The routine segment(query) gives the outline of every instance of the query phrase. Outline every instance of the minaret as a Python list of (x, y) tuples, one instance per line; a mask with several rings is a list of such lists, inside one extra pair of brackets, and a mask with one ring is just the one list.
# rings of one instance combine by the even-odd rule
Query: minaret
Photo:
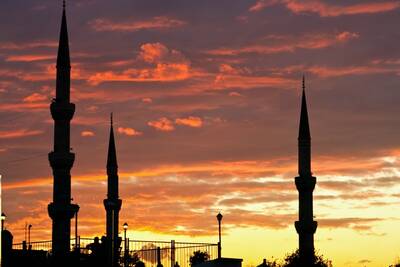
[(302, 263), (302, 266), (311, 266), (314, 260), (314, 236), (317, 226), (317, 222), (313, 220), (313, 192), (316, 182), (316, 177), (312, 177), (311, 166), (311, 138), (309, 126), (307, 107), (305, 92), (305, 86), (304, 75), (303, 78), (303, 86), (301, 110), (298, 141), (298, 172), (299, 176), (295, 178), (295, 182), (299, 195), (299, 220), (294, 223), (299, 237), (299, 247), (300, 259)]
[(71, 178), (70, 171), (73, 165), (75, 156), (70, 150), (70, 121), (74, 115), (75, 105), (70, 102), (70, 65), (69, 50), (67, 26), (65, 10), (65, 1), (63, 1), (63, 9), (61, 26), (57, 59), (56, 90), (56, 96), (53, 100), (50, 106), (51, 115), (54, 121), (54, 149), (47, 155), (53, 172), (54, 181), (53, 184), (53, 202), (48, 205), (48, 211), (49, 215), (52, 220), (52, 249), (53, 255), (56, 261), (64, 258), (70, 252), (70, 227), (71, 219), (79, 209), (78, 205), (71, 204)]
[(118, 191), (118, 169), (116, 152), (114, 136), (113, 127), (113, 118), (111, 112), (111, 120), (107, 164), (108, 187), (107, 194), (107, 199), (104, 199), (104, 204), (106, 211), (106, 233), (109, 246), (108, 247), (108, 266), (117, 266), (119, 246), (119, 230), (119, 212), (121, 208), (122, 202), (119, 198)]

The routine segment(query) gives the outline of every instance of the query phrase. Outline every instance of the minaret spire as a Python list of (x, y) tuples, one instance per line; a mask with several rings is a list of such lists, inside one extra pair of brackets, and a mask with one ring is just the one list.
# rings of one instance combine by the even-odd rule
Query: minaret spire
[(109, 243), (107, 256), (108, 260), (108, 266), (117, 266), (118, 258), (118, 244), (119, 236), (118, 238), (119, 226), (119, 212), (123, 201), (119, 199), (119, 195), (118, 182), (119, 184), (118, 169), (115, 141), (113, 127), (113, 113), (110, 114), (110, 132), (108, 148), (107, 163), (106, 167), (108, 179), (107, 198), (103, 200), (106, 212), (106, 231), (107, 239)]
[(310, 130), (309, 125), (308, 115), (306, 98), (305, 89), (305, 78), (303, 74), (302, 87), (302, 98), (301, 111), (300, 120), (299, 133), (299, 137), (298, 135), (299, 140), (311, 140)]
[(109, 145), (108, 149), (107, 166), (107, 173), (112, 175), (117, 174), (117, 170), (118, 168), (116, 152), (114, 135), (113, 126), (113, 113), (111, 113), (110, 116), (110, 130)]
[(54, 180), (53, 189), (53, 202), (48, 205), (48, 213), (52, 220), (52, 249), (54, 258), (57, 266), (65, 266), (70, 250), (70, 220), (79, 209), (79, 205), (71, 204), (71, 176), (70, 171), (74, 162), (75, 154), (70, 152), (70, 122), (73, 117), (75, 109), (75, 105), (70, 102), (70, 63), (67, 24), (65, 9), (65, 4), (63, 1), (63, 8), (57, 58), (56, 89), (56, 97), (52, 102), (50, 106), (51, 115), (54, 121), (54, 147), (48, 156), (53, 173)]
[(294, 223), (299, 237), (299, 248), (300, 258), (302, 266), (312, 266), (315, 257), (314, 250), (314, 236), (317, 226), (317, 222), (313, 220), (313, 192), (316, 182), (316, 177), (312, 177), (311, 164), (311, 136), (310, 132), (305, 91), (305, 79), (303, 75), (302, 88), (302, 94), (301, 109), (298, 142), (298, 170), (299, 176), (295, 178), (296, 187), (299, 193), (299, 220)]

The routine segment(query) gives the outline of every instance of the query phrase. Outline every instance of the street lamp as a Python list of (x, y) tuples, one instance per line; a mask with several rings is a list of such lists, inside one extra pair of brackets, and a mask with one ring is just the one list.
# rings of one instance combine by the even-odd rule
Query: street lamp
[(216, 216), (218, 221), (219, 229), (219, 235), (218, 250), (218, 258), (221, 258), (221, 221), (223, 217), (221, 213), (217, 213), (219, 214)]
[(4, 229), (4, 225), (6, 217), (5, 213), (1, 213), (1, 226), (2, 232)]
[(128, 228), (128, 224), (126, 222), (123, 224), (124, 234), (124, 250), (125, 248), (124, 253), (124, 267), (127, 267), (127, 257), (128, 253), (127, 242), (126, 233)]

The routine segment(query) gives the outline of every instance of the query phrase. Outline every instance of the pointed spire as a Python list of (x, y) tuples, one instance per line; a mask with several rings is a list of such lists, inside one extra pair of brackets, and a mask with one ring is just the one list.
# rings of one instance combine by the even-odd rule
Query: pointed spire
[(310, 140), (311, 138), (309, 126), (308, 114), (307, 107), (305, 92), (305, 78), (303, 74), (302, 87), (302, 97), (301, 112), (300, 119), (299, 134), (298, 138), (302, 140)]
[(117, 161), (116, 151), (115, 144), (113, 128), (113, 113), (111, 113), (110, 116), (110, 133), (109, 144), (108, 153), (107, 164), (107, 168), (118, 168)]
[(61, 27), (60, 32), (59, 43), (57, 61), (57, 67), (65, 67), (70, 68), (69, 44), (68, 39), (68, 35), (67, 24), (65, 8), (65, 0), (63, 2), (63, 9)]

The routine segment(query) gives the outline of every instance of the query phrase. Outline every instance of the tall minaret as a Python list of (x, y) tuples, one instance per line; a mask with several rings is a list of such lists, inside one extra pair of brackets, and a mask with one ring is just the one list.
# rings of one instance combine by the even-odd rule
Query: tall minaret
[(299, 247), (300, 259), (302, 263), (302, 266), (311, 266), (314, 259), (314, 236), (317, 226), (317, 222), (313, 220), (313, 192), (316, 182), (316, 177), (312, 177), (311, 166), (311, 138), (309, 126), (307, 107), (305, 92), (305, 86), (304, 75), (303, 78), (303, 86), (301, 110), (298, 141), (298, 170), (299, 176), (295, 178), (295, 182), (299, 195), (299, 220), (294, 223), (299, 237)]
[(108, 187), (107, 195), (107, 199), (104, 199), (104, 204), (106, 211), (106, 233), (109, 246), (108, 247), (108, 266), (117, 266), (118, 257), (119, 241), (118, 231), (119, 227), (119, 212), (121, 208), (122, 202), (119, 198), (118, 191), (118, 169), (116, 152), (114, 136), (113, 127), (113, 118), (111, 113), (111, 119), (110, 132), (108, 152), (107, 165)]
[(53, 100), (50, 106), (51, 115), (54, 121), (54, 149), (47, 155), (53, 172), (54, 181), (53, 186), (53, 202), (48, 205), (48, 211), (49, 215), (52, 220), (52, 248), (54, 259), (61, 259), (65, 257), (70, 250), (70, 227), (71, 219), (78, 210), (80, 206), (71, 204), (71, 178), (70, 171), (73, 165), (75, 156), (70, 150), (70, 121), (74, 115), (75, 105), (70, 102), (70, 63), (67, 25), (65, 11), (65, 1), (63, 1), (63, 9), (57, 60), (56, 89), (56, 96)]

